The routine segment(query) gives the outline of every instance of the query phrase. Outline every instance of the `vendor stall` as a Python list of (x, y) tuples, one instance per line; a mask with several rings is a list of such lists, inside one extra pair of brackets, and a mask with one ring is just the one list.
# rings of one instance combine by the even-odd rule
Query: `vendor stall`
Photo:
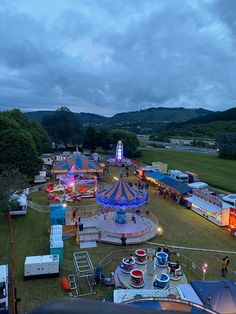
[(192, 196), (187, 198), (187, 200), (190, 204), (192, 210), (210, 221), (220, 226), (228, 226), (229, 220), (229, 205), (228, 207), (226, 203), (223, 203), (220, 199), (208, 192), (196, 191), (195, 190)]
[(198, 190), (205, 191), (203, 190), (207, 191), (209, 186), (207, 183), (203, 182), (193, 182), (195, 183), (191, 183), (187, 185), (192, 188), (194, 190)]

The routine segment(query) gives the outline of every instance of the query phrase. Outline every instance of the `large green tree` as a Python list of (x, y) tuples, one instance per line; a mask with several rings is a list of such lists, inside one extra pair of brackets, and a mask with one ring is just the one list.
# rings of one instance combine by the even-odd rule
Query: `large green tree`
[(219, 157), (226, 159), (236, 159), (236, 132), (234, 133), (229, 133), (223, 132), (225, 133), (218, 133), (216, 139), (216, 144), (219, 150)]
[(111, 146), (111, 135), (109, 131), (110, 130), (104, 129), (100, 129), (96, 131), (96, 146), (99, 147), (100, 147), (105, 151), (109, 150)]
[(70, 111), (67, 107), (62, 107), (57, 110), (55, 114), (51, 115), (47, 115), (42, 118), (42, 124), (53, 141), (54, 141), (57, 147), (59, 144), (63, 144), (66, 146), (69, 144), (76, 145), (80, 144), (82, 140), (82, 128), (79, 117), (74, 113)]
[(26, 131), (19, 126), (18, 124), (6, 117), (0, 117), (0, 126), (1, 124), (0, 133), (0, 145), (1, 149), (0, 160), (0, 172), (17, 168), (19, 169), (19, 171), (31, 178), (37, 172), (41, 169), (42, 163), (41, 159), (40, 159), (35, 145), (31, 135)]
[(98, 147), (99, 146), (97, 142), (97, 136), (96, 129), (94, 127), (90, 126), (85, 131), (85, 132), (83, 140), (83, 148), (90, 149), (88, 150), (94, 151), (96, 147)]
[(20, 128), (28, 132), (31, 136), (34, 142), (36, 149), (39, 154), (41, 154), (47, 151), (50, 147), (51, 142), (47, 133), (43, 127), (39, 124), (34, 121), (30, 121), (20, 110), (16, 109), (13, 110), (4, 112), (3, 114), (11, 120), (16, 122)]
[(30, 178), (34, 176), (41, 168), (42, 164), (42, 161), (39, 157), (39, 152), (36, 147), (32, 134), (28, 131), (28, 127), (23, 123), (19, 123), (19, 121), (11, 116), (10, 112), (2, 112), (0, 115), (0, 146), (1, 150), (0, 159), (0, 173), (5, 170), (9, 170), (13, 169), (18, 168), (20, 172), (26, 175)]
[(127, 157), (131, 158), (137, 156), (137, 149), (139, 145), (139, 142), (135, 133), (126, 131), (119, 130), (115, 130), (111, 132), (111, 136), (114, 149), (115, 148), (118, 141), (121, 140), (123, 144), (124, 149), (124, 153), (125, 157)]

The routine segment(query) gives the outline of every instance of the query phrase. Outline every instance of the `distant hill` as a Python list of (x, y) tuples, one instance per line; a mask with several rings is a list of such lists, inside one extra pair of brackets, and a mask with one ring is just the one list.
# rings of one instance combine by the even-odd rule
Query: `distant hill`
[[(80, 116), (80, 119), (83, 124), (88, 124), (92, 123), (97, 124), (102, 124), (106, 122), (109, 118), (99, 115), (90, 113), (86, 113), (80, 112), (82, 113), (75, 113), (75, 114)], [(56, 111), (35, 111), (33, 112), (26, 112), (25, 114), (28, 118), (32, 120), (36, 120), (37, 122), (41, 122), (41, 119), (46, 115), (50, 115), (55, 114)]]
[(215, 138), (215, 135), (219, 132), (236, 132), (236, 107), (220, 112), (215, 112), (208, 115), (188, 120), (188, 121), (180, 123), (173, 123), (168, 126), (168, 130), (164, 130), (164, 133), (169, 136), (177, 136), (192, 137), (192, 136), (196, 137)]
[[(125, 112), (117, 114), (110, 118), (95, 114), (89, 113), (77, 113), (80, 117), (82, 123), (86, 125), (87, 124), (112, 125), (118, 125), (120, 124), (129, 125), (146, 122), (146, 124), (161, 123), (182, 122), (187, 121), (194, 118), (200, 118), (213, 112), (202, 108), (196, 109), (174, 108), (169, 108), (159, 107), (157, 108), (150, 108), (142, 110), (137, 111)], [(55, 111), (35, 111), (25, 113), (28, 118), (36, 120), (39, 123), (44, 115), (50, 115), (55, 113)]]
[(231, 108), (222, 112), (211, 112), (209, 115), (197, 117), (198, 118), (191, 119), (186, 122), (188, 124), (199, 124), (212, 122), (219, 121), (236, 121), (236, 107), (232, 108)]
[(159, 107), (157, 108), (150, 108), (138, 111), (134, 111), (121, 113), (115, 115), (109, 119), (109, 123), (127, 122), (131, 123), (140, 122), (144, 121), (149, 123), (158, 122), (164, 123), (177, 122), (181, 122), (186, 121), (190, 119), (197, 118), (212, 113), (212, 111), (206, 110), (201, 108), (199, 109), (188, 109), (180, 107), (178, 108), (169, 108)]

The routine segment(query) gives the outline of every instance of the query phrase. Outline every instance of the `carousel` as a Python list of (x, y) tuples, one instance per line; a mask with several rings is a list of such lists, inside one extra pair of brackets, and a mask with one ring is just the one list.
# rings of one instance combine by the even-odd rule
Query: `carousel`
[(126, 182), (121, 173), (119, 179), (111, 186), (105, 189), (101, 189), (96, 192), (96, 201), (98, 204), (98, 215), (90, 218), (83, 218), (83, 222), (84, 228), (89, 227), (89, 228), (94, 227), (98, 230), (101, 236), (100, 239), (103, 242), (118, 244), (121, 244), (121, 239), (122, 235), (125, 235), (128, 244), (136, 244), (145, 242), (156, 236), (157, 228), (157, 224), (151, 219), (150, 215), (145, 214), (144, 204), (145, 206), (148, 201), (148, 192), (134, 189)]

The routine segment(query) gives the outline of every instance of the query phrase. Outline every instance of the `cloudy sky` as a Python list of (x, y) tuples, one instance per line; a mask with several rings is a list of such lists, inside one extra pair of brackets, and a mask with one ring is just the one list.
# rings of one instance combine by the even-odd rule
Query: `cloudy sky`
[(190, 107), (200, 107), (216, 110), (222, 110), (236, 106), (236, 0), (94, 0), (0, 0), (0, 109), (20, 108), (24, 111), (43, 110), (53, 110), (64, 105), (76, 112), (91, 112), (110, 116), (117, 112), (142, 109), (155, 106), (175, 107), (179, 106)]

